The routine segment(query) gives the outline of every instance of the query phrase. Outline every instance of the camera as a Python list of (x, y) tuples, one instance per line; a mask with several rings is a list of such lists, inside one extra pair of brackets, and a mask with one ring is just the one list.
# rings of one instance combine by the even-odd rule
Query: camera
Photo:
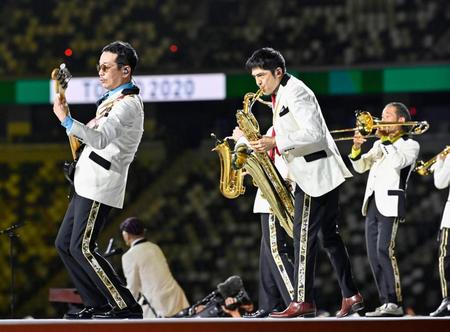
[[(239, 276), (232, 276), (223, 282), (217, 285), (217, 288), (201, 300), (191, 306), (191, 307), (184, 309), (172, 317), (176, 318), (189, 317), (201, 317), (205, 318), (210, 317), (230, 317), (222, 308), (223, 305), (226, 309), (233, 310), (239, 309), (242, 305), (251, 304), (252, 302), (245, 289), (244, 288), (242, 280)], [(234, 298), (235, 302), (225, 307), (225, 298)]]

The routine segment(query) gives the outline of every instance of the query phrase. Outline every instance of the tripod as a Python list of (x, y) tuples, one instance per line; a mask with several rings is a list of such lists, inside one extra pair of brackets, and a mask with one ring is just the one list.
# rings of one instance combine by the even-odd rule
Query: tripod
[(0, 235), (5, 234), (8, 236), (10, 243), (9, 249), (10, 255), (10, 269), (11, 273), (10, 288), (10, 319), (14, 318), (15, 302), (15, 269), (14, 271), (15, 265), (14, 246), (18, 237), (14, 230), (24, 225), (24, 223), (18, 223), (20, 224), (15, 224), (3, 230), (0, 230)]

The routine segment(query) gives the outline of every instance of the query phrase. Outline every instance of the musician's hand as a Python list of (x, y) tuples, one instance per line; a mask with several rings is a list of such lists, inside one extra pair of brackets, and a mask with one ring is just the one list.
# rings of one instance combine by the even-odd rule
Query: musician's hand
[(65, 98), (59, 94), (58, 93), (55, 97), (54, 103), (53, 106), (53, 111), (55, 115), (56, 115), (60, 122), (62, 122), (67, 115), (67, 109), (68, 111), (67, 103)]
[(285, 178), (287, 179), (284, 179), (286, 186), (289, 191), (293, 193), (295, 188), (295, 182), (293, 180), (289, 179)]
[(235, 127), (232, 134), (232, 138), (237, 142), (244, 134), (240, 128), (239, 127)]
[(263, 136), (258, 140), (249, 142), (249, 143), (253, 150), (257, 151), (258, 152), (265, 152), (270, 150), (276, 147), (276, 142), (275, 137), (269, 136)]
[(358, 150), (361, 148), (362, 144), (366, 142), (366, 140), (362, 134), (358, 131), (355, 131), (355, 133), (353, 137), (353, 149)]

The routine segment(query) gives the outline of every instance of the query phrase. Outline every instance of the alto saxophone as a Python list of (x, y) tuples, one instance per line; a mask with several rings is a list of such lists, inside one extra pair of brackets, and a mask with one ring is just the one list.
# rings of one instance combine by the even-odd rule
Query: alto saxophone
[[(221, 192), (226, 197), (225, 193), (232, 191), (239, 197), (239, 190), (235, 187), (238, 183), (242, 184), (243, 172), (244, 169), (252, 176), (254, 184), (259, 187), (264, 197), (268, 202), (271, 208), (272, 212), (277, 218), (282, 226), (291, 238), (293, 235), (293, 228), (294, 210), (293, 195), (266, 152), (262, 153), (250, 150), (245, 144), (240, 144), (235, 147), (232, 158), (231, 155), (231, 149), (222, 146), (226, 141), (218, 143), (214, 150), (218, 152), (221, 160)], [(259, 125), (251, 110), (252, 107), (256, 101), (264, 102), (259, 99), (263, 93), (262, 88), (255, 93), (245, 93), (243, 104), (243, 109), (237, 111), (236, 117), (239, 127), (248, 141), (254, 141), (260, 139)], [(231, 157), (231, 167), (225, 165), (226, 161)], [(224, 179), (228, 179), (229, 183), (223, 183)]]
[(431, 168), (436, 162), (439, 155), (445, 156), (450, 153), (450, 146), (446, 146), (446, 148), (435, 156), (429, 160), (425, 162), (421, 160), (417, 162), (415, 168), (414, 167), (414, 172), (419, 173), (417, 174), (424, 176), (429, 175), (434, 172)]

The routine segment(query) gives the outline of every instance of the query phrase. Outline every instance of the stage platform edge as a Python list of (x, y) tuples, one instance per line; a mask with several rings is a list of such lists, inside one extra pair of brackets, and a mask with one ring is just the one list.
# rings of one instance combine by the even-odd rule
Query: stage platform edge
[(392, 318), (355, 318), (351, 317), (342, 319), (326, 318), (271, 319), (207, 318), (124, 320), (74, 320), (52, 319), (8, 319), (0, 320), (0, 332), (87, 332), (91, 331), (100, 332), (186, 332), (208, 332), (212, 331), (216, 332), (271, 332), (284, 330), (290, 331), (325, 332), (349, 332), (353, 331), (364, 332), (386, 332), (390, 331), (401, 332), (424, 331), (428, 332), (435, 331), (450, 331), (450, 318), (434, 318), (416, 316), (412, 317)]

